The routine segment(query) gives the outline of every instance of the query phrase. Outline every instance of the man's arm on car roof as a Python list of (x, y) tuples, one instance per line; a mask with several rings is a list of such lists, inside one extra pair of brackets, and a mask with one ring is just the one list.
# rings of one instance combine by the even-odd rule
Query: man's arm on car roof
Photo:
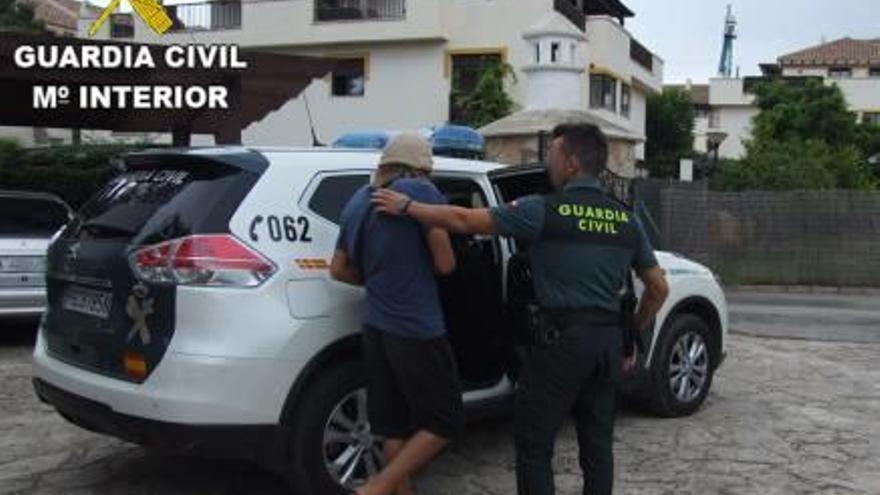
[(358, 270), (350, 265), (347, 253), (344, 250), (336, 249), (331, 261), (330, 270), (331, 276), (334, 280), (356, 286), (363, 286), (362, 278)]
[(495, 234), (494, 222), (488, 209), (473, 209), (444, 205), (431, 205), (413, 201), (405, 195), (389, 189), (380, 189), (373, 193), (372, 201), (377, 211), (398, 216), (407, 215), (425, 224), (435, 227), (439, 227), (448, 231), (458, 233), (481, 234)]

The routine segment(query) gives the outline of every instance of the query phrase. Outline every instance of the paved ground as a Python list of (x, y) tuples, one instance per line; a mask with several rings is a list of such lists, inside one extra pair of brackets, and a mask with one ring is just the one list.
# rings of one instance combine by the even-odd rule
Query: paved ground
[[(704, 408), (692, 418), (663, 420), (628, 411), (622, 412), (618, 420), (617, 463), (618, 494), (880, 494), (880, 324), (880, 305), (869, 297), (838, 296), (732, 294), (732, 321), (737, 334), (731, 337), (728, 361), (722, 369)], [(30, 325), (0, 326), (0, 493), (75, 494), (283, 494), (281, 480), (247, 464), (164, 456), (72, 427), (34, 399), (30, 387), (29, 347), (33, 344)], [(513, 456), (506, 420), (475, 425), (418, 480), (421, 493), (429, 495), (513, 494)], [(579, 479), (573, 430), (568, 426), (560, 437), (557, 453), (557, 482), (562, 494), (578, 494)]]
[(858, 295), (773, 293), (748, 291), (729, 291), (728, 297), (731, 307), (730, 314), (732, 327), (742, 334), (798, 339), (849, 342), (880, 343), (880, 293)]

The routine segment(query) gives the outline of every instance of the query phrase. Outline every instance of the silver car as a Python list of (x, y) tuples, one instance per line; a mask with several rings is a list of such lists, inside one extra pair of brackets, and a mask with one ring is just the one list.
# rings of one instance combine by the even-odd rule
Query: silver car
[(19, 316), (35, 316), (42, 313), (46, 304), (45, 278), (46, 252), (50, 240), (56, 232), (73, 217), (69, 206), (56, 196), (49, 194), (14, 191), (0, 191), (0, 317)]

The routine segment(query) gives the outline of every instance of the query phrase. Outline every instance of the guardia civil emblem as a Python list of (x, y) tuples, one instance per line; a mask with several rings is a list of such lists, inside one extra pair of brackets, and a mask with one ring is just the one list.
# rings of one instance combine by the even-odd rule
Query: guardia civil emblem
[(142, 344), (146, 346), (151, 343), (151, 336), (149, 326), (146, 318), (154, 313), (155, 298), (148, 298), (149, 290), (144, 284), (138, 284), (133, 287), (126, 304), (126, 311), (128, 315), (134, 322), (132, 327), (127, 337), (127, 341), (131, 342), (135, 336), (139, 337)]

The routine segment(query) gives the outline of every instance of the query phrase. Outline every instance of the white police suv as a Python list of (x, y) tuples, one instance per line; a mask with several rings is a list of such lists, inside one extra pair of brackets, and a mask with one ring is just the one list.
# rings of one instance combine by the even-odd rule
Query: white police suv
[[(141, 152), (125, 157), (125, 172), (111, 181), (54, 240), (49, 249), (47, 279), (48, 304), (34, 352), (34, 384), (37, 394), (68, 420), (84, 428), (159, 449), (252, 459), (289, 476), (297, 494), (329, 494), (362, 481), (382, 465), (381, 445), (369, 432), (359, 338), (359, 290), (330, 280), (328, 270), (337, 237), (340, 212), (350, 195), (367, 181), (379, 157), (376, 152), (323, 149), (217, 148)], [(464, 401), (471, 416), (497, 411), (509, 404), (523, 350), (516, 339), (527, 318), (528, 270), (515, 242), (482, 236), (452, 236), (459, 268), (439, 283), (450, 334), (465, 389)], [(628, 384), (631, 392), (644, 396), (660, 415), (677, 416), (693, 413), (704, 401), (725, 351), (727, 312), (724, 295), (709, 269), (678, 256), (660, 252), (657, 256), (668, 274), (671, 294), (648, 335), (641, 370)], [(484, 162), (436, 158), (434, 180), (452, 204), (473, 207), (492, 206), (547, 189), (547, 179), (541, 168), (510, 168)]]

